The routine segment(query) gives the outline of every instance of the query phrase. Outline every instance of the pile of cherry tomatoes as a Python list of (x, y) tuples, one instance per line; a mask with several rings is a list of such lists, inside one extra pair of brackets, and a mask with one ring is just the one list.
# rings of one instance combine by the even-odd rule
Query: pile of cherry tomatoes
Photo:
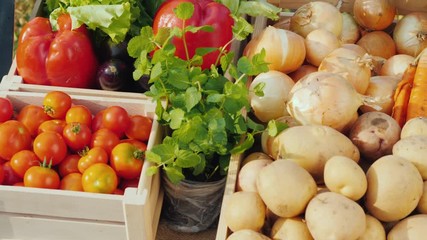
[(87, 106), (74, 104), (70, 95), (60, 91), (51, 91), (44, 96), (42, 106), (29, 104), (15, 112), (11, 101), (7, 98), (0, 97), (0, 184), (7, 185), (92, 192), (98, 193), (123, 194), (125, 188), (129, 186), (137, 186), (142, 169), (146, 149), (152, 126), (152, 118), (140, 115), (131, 115), (121, 106), (110, 106), (96, 113), (92, 113)]

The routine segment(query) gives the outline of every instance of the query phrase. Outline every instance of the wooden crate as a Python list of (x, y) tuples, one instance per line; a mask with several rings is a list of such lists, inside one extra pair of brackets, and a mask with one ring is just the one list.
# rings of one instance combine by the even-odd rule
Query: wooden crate
[[(40, 239), (47, 240), (105, 239), (118, 240), (122, 239), (133, 240), (155, 240), (163, 199), (163, 193), (160, 186), (160, 174), (148, 177), (145, 171), (153, 164), (145, 160), (137, 188), (126, 188), (124, 195), (101, 194), (93, 193), (8, 186), (0, 185), (0, 239)], [(119, 98), (92, 96), (71, 95), (74, 104), (81, 104), (86, 106), (94, 113), (109, 106), (118, 105), (123, 107), (131, 114), (140, 114), (155, 119), (155, 103), (149, 100)], [(9, 98), (17, 111), (27, 104), (42, 105), (44, 93), (6, 91), (0, 91), (0, 96)], [(153, 125), (147, 147), (149, 149), (162, 140), (162, 132), (156, 120)]]

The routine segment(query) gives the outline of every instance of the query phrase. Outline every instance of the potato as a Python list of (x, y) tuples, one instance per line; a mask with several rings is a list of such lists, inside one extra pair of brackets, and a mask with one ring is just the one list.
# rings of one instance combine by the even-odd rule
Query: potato
[(257, 192), (234, 192), (229, 198), (225, 205), (224, 218), (227, 225), (231, 231), (235, 232), (244, 229), (250, 229), (256, 231), (260, 231), (264, 224), (265, 220), (266, 209), (265, 205)]
[(297, 240), (313, 240), (313, 239), (304, 220), (300, 217), (296, 217), (292, 218), (280, 218), (276, 220), (272, 227), (270, 237), (274, 240), (288, 239)]
[(324, 164), (332, 157), (338, 155), (349, 157), (357, 162), (359, 159), (359, 151), (355, 145), (345, 135), (331, 127), (320, 125), (306, 125), (302, 126), (296, 126), (286, 129), (276, 136), (272, 144), (271, 149), (272, 157), (275, 159), (281, 158), (286, 159), (291, 159), (310, 172), (317, 182), (322, 182), (323, 178)]
[(423, 181), (420, 174), (415, 166), (410, 162), (402, 157), (391, 155), (387, 155), (374, 162), (368, 170), (366, 176), (367, 174), (368, 187), (365, 196), (365, 205), (371, 215), (384, 222), (390, 222), (399, 220), (409, 215), (416, 207), (421, 197), (423, 190)]
[(254, 231), (249, 229), (244, 229), (232, 233), (227, 239), (228, 240), (271, 240), (270, 238), (266, 236), (259, 232)]
[(341, 156), (334, 156), (327, 161), (325, 165), (324, 172), (324, 181), (328, 189), (331, 191), (339, 193), (353, 200), (358, 200), (365, 194), (367, 187), (367, 182), (365, 174), (361, 167), (353, 160), (347, 157)]
[[(268, 155), (271, 156), (271, 149), (272, 143), (274, 140), (275, 136), (270, 136), (267, 129), (263, 131), (261, 135), (261, 143), (262, 151)], [(277, 122), (280, 122), (285, 124), (289, 127), (297, 126), (301, 125), (297, 120), (290, 116), (284, 116), (274, 120)]]
[(424, 181), (423, 186), (423, 192), (420, 200), (417, 206), (417, 209), (419, 213), (427, 214), (427, 181)]
[(256, 183), (257, 176), (260, 170), (264, 167), (273, 162), (273, 160), (271, 159), (256, 159), (258, 160), (253, 160), (249, 162), (242, 166), (238, 174), (237, 183), (237, 191), (248, 191), (257, 192)]
[(377, 219), (370, 215), (366, 214), (366, 227), (365, 231), (362, 236), (357, 239), (358, 240), (386, 240), (386, 233), (384, 228), (381, 222)]
[(272, 160), (272, 158), (266, 154), (262, 152), (252, 152), (244, 158), (241, 164), (242, 167), (247, 163), (253, 160), (264, 159), (268, 159)]
[(399, 156), (404, 158), (408, 160), (414, 164), (422, 176), (423, 180), (427, 180), (427, 135), (412, 135), (414, 136), (409, 136), (399, 140), (393, 147), (392, 150), (393, 155)]
[(281, 217), (293, 217), (302, 213), (310, 199), (316, 194), (317, 188), (316, 184), (313, 178), (306, 170), (295, 163), (289, 160), (278, 159), (272, 163), (262, 168), (258, 175), (256, 183), (259, 194), (266, 205), (273, 213)]
[(403, 138), (414, 135), (426, 135), (427, 137), (427, 117), (415, 117), (417, 118), (413, 118), (407, 121), (402, 128), (400, 137)]
[(309, 203), (305, 213), (305, 217), (309, 231), (315, 240), (355, 240), (362, 236), (366, 228), (366, 218), (365, 213), (361, 206), (354, 201), (338, 193), (332, 192), (324, 192), (316, 195)]
[(418, 215), (413, 215), (404, 219), (395, 225), (387, 235), (387, 240), (425, 240), (427, 236), (427, 214), (416, 214)]
[(393, 145), (400, 139), (400, 135), (401, 129), (398, 123), (391, 116), (381, 112), (368, 112), (361, 115), (351, 128), (348, 135), (351, 140), (359, 149), (361, 157), (367, 160), (374, 161), (383, 156), (391, 154)]

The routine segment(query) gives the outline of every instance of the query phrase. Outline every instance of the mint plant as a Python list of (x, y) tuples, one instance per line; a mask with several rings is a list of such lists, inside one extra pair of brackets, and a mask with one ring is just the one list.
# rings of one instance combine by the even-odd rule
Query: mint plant
[[(264, 131), (264, 126), (256, 123), (247, 116), (250, 110), (248, 83), (250, 77), (268, 71), (268, 64), (264, 60), (265, 53), (261, 52), (250, 60), (246, 57), (239, 57), (237, 64), (233, 63), (234, 53), (226, 51), (225, 45), (218, 49), (212, 48), (199, 48), (193, 57), (186, 60), (174, 56), (175, 48), (171, 41), (174, 36), (182, 38), (185, 45), (185, 32), (212, 31), (210, 26), (193, 27), (185, 25), (185, 20), (192, 16), (194, 9), (193, 3), (186, 2), (179, 4), (176, 10), (177, 16), (184, 21), (182, 28), (163, 28), (155, 35), (152, 28), (148, 26), (141, 29), (140, 35), (131, 39), (128, 45), (128, 53), (136, 59), (135, 64), (134, 79), (138, 79), (144, 75), (149, 75), (150, 90), (145, 94), (157, 102), (156, 113), (159, 123), (167, 127), (169, 133), (159, 145), (146, 152), (146, 159), (156, 164), (148, 170), (149, 174), (155, 174), (161, 167), (171, 182), (178, 183), (184, 179), (207, 181), (226, 174), (231, 154), (240, 154), (253, 146), (254, 142), (254, 134)], [(234, 41), (243, 40), (253, 31), (252, 27), (243, 17), (235, 17), (235, 24), (233, 29)], [(217, 61), (218, 68), (213, 64), (210, 69), (204, 69), (200, 67), (203, 55), (215, 50), (219, 50), (221, 54)], [(229, 80), (224, 75), (227, 71), (233, 80)], [(262, 87), (260, 87), (258, 93), (262, 95)]]

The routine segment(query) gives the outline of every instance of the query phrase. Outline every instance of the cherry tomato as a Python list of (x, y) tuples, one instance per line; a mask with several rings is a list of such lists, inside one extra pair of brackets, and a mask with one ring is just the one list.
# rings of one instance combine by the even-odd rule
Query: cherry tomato
[(102, 117), (102, 125), (106, 128), (110, 129), (114, 132), (120, 137), (124, 134), (125, 130), (129, 127), (130, 123), (130, 118), (126, 110), (123, 108), (119, 106), (112, 106), (105, 108)]
[(33, 151), (29, 150), (22, 150), (14, 154), (10, 160), (10, 164), (12, 168), (15, 172), (20, 178), (23, 178), (25, 173), (30, 167), (34, 166), (38, 166), (40, 165), (40, 161), (39, 159)]
[(91, 145), (92, 149), (94, 147), (101, 147), (105, 149), (108, 155), (110, 154), (112, 150), (120, 141), (119, 137), (113, 132), (111, 130), (104, 128), (102, 128), (92, 134)]
[(86, 106), (82, 105), (74, 105), (67, 111), (65, 119), (67, 123), (78, 122), (84, 124), (88, 126), (91, 126), (92, 119), (92, 115), (91, 112)]
[(80, 173), (70, 173), (61, 179), (59, 188), (63, 190), (79, 191), (83, 191), (82, 180), (82, 174)]
[(92, 127), (91, 125), (92, 131), (92, 132), (96, 132), (98, 130), (105, 127), (103, 126), (102, 122), (102, 119), (104, 110), (102, 110), (98, 112), (94, 117), (92, 121)]
[(55, 119), (50, 119), (52, 120), (48, 120), (40, 124), (38, 130), (38, 134), (49, 131), (58, 132), (56, 133), (62, 134), (63, 132), (63, 130), (66, 124), (65, 120)]
[(46, 114), (55, 119), (64, 119), (66, 114), (66, 113), (71, 106), (72, 105), (72, 101), (71, 97), (67, 93), (60, 91), (52, 91), (48, 93), (44, 96), (43, 103), (43, 108)]
[(51, 189), (58, 189), (60, 185), (60, 179), (58, 173), (54, 170), (50, 168), (50, 164), (49, 166), (46, 165), (46, 161), (44, 161), (42, 165), (30, 167), (25, 173), (23, 180), (25, 188), (26, 187), (46, 188)]
[(58, 168), (58, 172), (61, 177), (63, 177), (71, 173), (80, 173), (78, 167), (78, 162), (81, 157), (77, 154), (70, 154), (65, 157), (64, 160), (59, 163)]
[(140, 150), (132, 144), (128, 143), (120, 143), (114, 147), (111, 153), (110, 162), (111, 167), (115, 170), (118, 176), (125, 179), (129, 179), (136, 178), (140, 176), (144, 160), (144, 152)]
[(130, 143), (132, 144), (140, 150), (142, 151), (146, 151), (147, 147), (146, 143), (144, 143), (144, 142), (133, 139), (123, 139), (119, 142), (123, 143), (124, 142)]
[(139, 176), (138, 178), (128, 179), (123, 179), (120, 181), (119, 188), (123, 190), (124, 190), (129, 187), (137, 188), (139, 183)]
[(21, 181), (20, 182), (16, 182), (15, 184), (12, 185), (15, 186), (24, 187), (24, 183)]
[(21, 122), (26, 126), (30, 133), (33, 137), (37, 135), (39, 126), (45, 121), (52, 119), (44, 112), (44, 111), (42, 107), (35, 105), (25, 105), (19, 112), (18, 117), (17, 115), (17, 120)]
[(96, 163), (86, 169), (82, 175), (82, 182), (83, 188), (85, 192), (104, 193), (112, 193), (116, 190), (118, 183), (118, 178), (114, 170), (108, 164), (102, 163)]
[(135, 115), (130, 117), (130, 122), (129, 127), (125, 130), (125, 134), (128, 138), (143, 141), (148, 141), (150, 134), (152, 126), (152, 119), (141, 115)]
[(112, 194), (117, 195), (124, 195), (124, 190), (120, 189), (121, 188), (116, 188), (113, 192)]
[(54, 166), (59, 164), (67, 155), (67, 147), (65, 142), (62, 136), (55, 132), (43, 132), (37, 136), (34, 140), (33, 145), (33, 150), (40, 160), (44, 161), (45, 160), (50, 163)]
[(32, 140), (30, 132), (27, 129), (24, 124), (18, 121), (14, 120), (8, 120), (0, 125), (0, 157), (6, 160), (10, 160), (10, 159), (15, 153), (25, 149), (31, 149), (31, 142)]
[(63, 130), (63, 137), (67, 145), (71, 149), (76, 152), (81, 150), (90, 145), (92, 133), (91, 128), (84, 124), (78, 123), (79, 122), (75, 122), (71, 123), (67, 123)]
[(10, 164), (10, 162), (5, 162), (2, 166), (4, 174), (3, 185), (14, 185), (14, 184), (22, 181), (22, 178), (18, 176), (12, 168)]
[(5, 177), (5, 172), (2, 165), (0, 165), (0, 185), (2, 185)]
[(93, 147), (79, 159), (78, 164), (78, 169), (80, 173), (83, 173), (87, 168), (96, 163), (108, 163), (108, 156), (106, 151), (101, 147)]
[(8, 98), (0, 97), (0, 123), (4, 122), (11, 119), (13, 115), (13, 107), (11, 102)]

